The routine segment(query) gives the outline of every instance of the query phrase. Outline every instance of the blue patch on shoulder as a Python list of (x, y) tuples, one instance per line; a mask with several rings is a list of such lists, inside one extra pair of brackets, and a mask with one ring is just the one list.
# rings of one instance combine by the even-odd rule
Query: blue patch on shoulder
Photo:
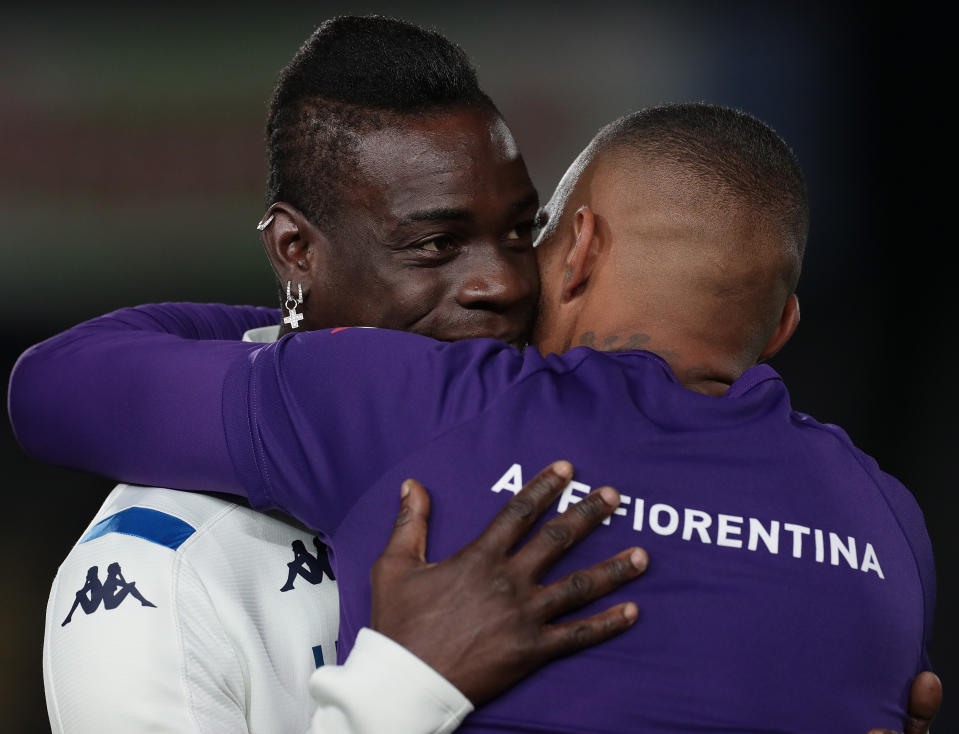
[(195, 528), (179, 518), (157, 510), (138, 507), (130, 507), (110, 516), (99, 522), (79, 541), (84, 543), (110, 533), (117, 533), (135, 536), (156, 544), (175, 550), (195, 532)]

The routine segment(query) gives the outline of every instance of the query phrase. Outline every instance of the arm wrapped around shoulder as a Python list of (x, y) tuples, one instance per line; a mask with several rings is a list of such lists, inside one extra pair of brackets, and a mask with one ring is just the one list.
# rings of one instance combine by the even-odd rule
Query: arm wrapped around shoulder
[[(128, 482), (220, 491), (239, 491), (228, 480), (234, 475), (222, 431), (222, 377), (236, 360), (246, 358), (258, 346), (238, 341), (246, 329), (276, 323), (277, 312), (271, 309), (210, 304), (159, 304), (120, 310), (80, 324), (34, 346), (20, 356), (10, 377), (8, 407), (13, 432), (26, 453), (41, 461), (87, 471)], [(151, 454), (151, 462), (137, 461), (145, 451)]]

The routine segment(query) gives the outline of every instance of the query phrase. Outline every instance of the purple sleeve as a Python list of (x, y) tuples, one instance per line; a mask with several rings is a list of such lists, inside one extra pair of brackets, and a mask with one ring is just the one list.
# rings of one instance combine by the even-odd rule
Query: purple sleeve
[(224, 385), (224, 424), (236, 471), (253, 506), (259, 509), (280, 508), (315, 529), (331, 534), (360, 494), (400, 460), (423, 450), (428, 458), (432, 438), (477, 415), (543, 363), (533, 349), (525, 356), (505, 343), (488, 338), (449, 343), (403, 332), (353, 327), (289, 335), (233, 366)]
[(914, 555), (923, 591), (924, 647), (918, 671), (934, 669), (928, 655), (928, 649), (932, 636), (936, 598), (936, 576), (933, 552), (923, 513), (911, 492), (896, 479), (877, 468), (875, 472), (887, 502), (895, 515)]
[(356, 327), (288, 335), (267, 346), (233, 341), (248, 328), (277, 322), (276, 311), (198, 304), (161, 304), (118, 311), (82, 324), (31, 348), (20, 358), (11, 376), (9, 410), (16, 436), (27, 453), (41, 460), (140, 484), (243, 494), (259, 509), (281, 508), (315, 529), (331, 533), (356, 497), (398, 460), (418, 450), (429, 450), (429, 438), (474, 416), (542, 363), (532, 349), (524, 356), (504, 342), (484, 338), (451, 344), (401, 332)]
[(278, 323), (277, 310), (253, 307), (232, 307), (215, 304), (176, 304), (170, 303), (124, 309), (90, 320), (29, 348), (18, 360), (10, 377), (8, 409), (15, 436), (27, 454), (46, 462), (101, 474), (122, 481), (163, 486), (237, 493), (242, 491), (233, 470), (224, 438), (221, 401), (223, 379), (230, 365), (256, 351), (259, 346), (238, 341), (247, 329)]
[(934, 669), (927, 653), (932, 636), (936, 598), (936, 575), (933, 551), (923, 513), (914, 496), (899, 480), (883, 471), (874, 458), (854, 447), (845, 432), (834, 426), (829, 427), (843, 436), (866, 471), (872, 476), (886, 503), (896, 520), (912, 552), (924, 597), (917, 601), (922, 609), (924, 626), (923, 631), (923, 647), (916, 672)]

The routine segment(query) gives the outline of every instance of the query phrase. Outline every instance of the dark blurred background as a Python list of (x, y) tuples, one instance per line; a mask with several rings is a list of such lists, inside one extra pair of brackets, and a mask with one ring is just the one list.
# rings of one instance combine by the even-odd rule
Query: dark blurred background
[[(266, 106), (276, 74), (318, 23), (334, 14), (379, 12), (433, 27), (464, 47), (476, 63), (481, 82), (506, 115), (543, 198), (599, 126), (637, 107), (665, 101), (704, 100), (741, 107), (767, 121), (795, 147), (808, 178), (814, 216), (800, 295), (803, 321), (794, 339), (772, 362), (790, 387), (795, 408), (844, 427), (856, 443), (911, 489), (925, 513), (937, 558), (939, 603), (931, 653), (947, 694), (935, 732), (959, 731), (955, 619), (959, 605), (952, 581), (957, 559), (953, 540), (955, 401), (950, 371), (956, 358), (942, 277), (953, 240), (949, 212), (938, 205), (936, 169), (945, 168), (937, 113), (924, 82), (940, 74), (935, 55), (942, 24), (920, 6), (825, 3), (593, 2), (347, 4), (343, 3), (207, 5), (36, 5), (34, 10), (4, 11), (0, 24), (0, 309), (3, 378), (22, 349), (76, 322), (119, 307), (166, 299), (275, 305), (274, 281), (253, 226), (261, 216), (265, 171), (262, 137)], [(0, 719), (6, 732), (49, 732), (43, 699), (41, 653), (45, 601), (55, 570), (113, 484), (106, 479), (41, 465), (22, 456), (5, 421), (2, 440), (4, 516), (0, 544)]]

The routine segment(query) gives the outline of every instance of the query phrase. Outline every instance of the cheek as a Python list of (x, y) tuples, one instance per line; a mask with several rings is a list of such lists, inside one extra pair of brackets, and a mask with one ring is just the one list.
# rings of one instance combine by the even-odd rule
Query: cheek
[(540, 246), (534, 250), (536, 258), (535, 265), (541, 290), (546, 286), (547, 282), (551, 276), (553, 260), (551, 249)]
[(447, 310), (453, 305), (452, 288), (441, 268), (410, 268), (402, 270), (381, 283), (382, 287), (378, 296), (378, 302), (369, 304), (374, 308), (383, 311), (382, 325), (386, 328), (401, 330), (408, 330), (419, 322), (433, 317)]
[(541, 287), (541, 271), (539, 265), (539, 259), (537, 249), (532, 249), (527, 253), (523, 253), (520, 272), (529, 284), (534, 302), (538, 297)]

